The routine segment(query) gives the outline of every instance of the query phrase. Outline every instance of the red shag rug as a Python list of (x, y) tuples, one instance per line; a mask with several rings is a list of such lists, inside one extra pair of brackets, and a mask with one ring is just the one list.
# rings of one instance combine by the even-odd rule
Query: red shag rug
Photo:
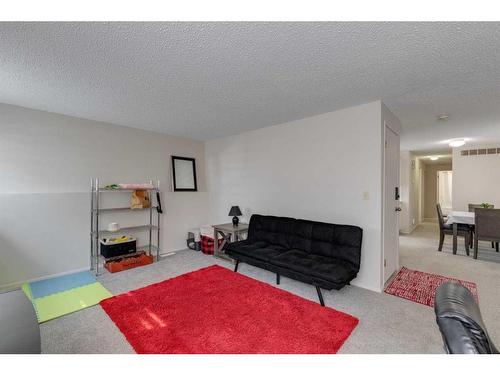
[(433, 307), (436, 290), (442, 283), (449, 281), (454, 281), (458, 282), (470, 290), (477, 302), (478, 300), (477, 285), (472, 282), (431, 274), (402, 267), (401, 269), (385, 290), (386, 293), (410, 300), (422, 304)]
[(215, 265), (104, 300), (100, 304), (124, 335), (137, 353), (196, 353), (200, 354), (219, 353), (336, 353), (344, 343), (358, 323), (358, 319), (352, 316), (318, 304), (222, 267)]

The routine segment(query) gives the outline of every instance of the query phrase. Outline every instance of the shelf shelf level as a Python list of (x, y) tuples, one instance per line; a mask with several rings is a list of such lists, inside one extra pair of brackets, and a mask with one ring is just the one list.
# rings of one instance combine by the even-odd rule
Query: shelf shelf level
[[(137, 251), (139, 252), (142, 251), (147, 252), (149, 249), (149, 245), (145, 245), (137, 247)], [(155, 245), (151, 245), (151, 250), (157, 251), (161, 250)]]
[(133, 192), (137, 190), (141, 190), (148, 191), (156, 192), (160, 190), (156, 188), (148, 189), (111, 189), (99, 188), (98, 191), (101, 192)]
[[(129, 254), (119, 255), (121, 256), (110, 257), (106, 258), (99, 254), (99, 260), (102, 265), (103, 263), (101, 262), (105, 262), (136, 256), (142, 254), (150, 254), (149, 251), (149, 245), (146, 245), (138, 247), (137, 248), (136, 252)], [(155, 245), (151, 245), (151, 251), (158, 252), (159, 252), (160, 249), (156, 246)]]
[(131, 257), (143, 254), (147, 253), (146, 252), (142, 250), (138, 250), (135, 252), (130, 254), (126, 254), (118, 256), (104, 258), (102, 255), (99, 256), (103, 258), (105, 262), (117, 260)]
[[(143, 211), (151, 209), (149, 208), (133, 208), (135, 209), (128, 207), (115, 207), (113, 208), (101, 208), (97, 209), (95, 208), (94, 207), (93, 212), (98, 212), (102, 213), (109, 212), (119, 212), (124, 211), (122, 212), (135, 211)], [(158, 207), (154, 206), (153, 205), (152, 209), (156, 209)]]
[[(100, 230), (98, 232), (99, 235), (105, 234), (104, 235), (114, 234), (127, 231), (135, 231), (154, 230), (158, 230), (158, 226), (154, 225), (141, 225), (137, 226), (133, 226), (120, 228), (120, 229), (116, 231)], [(97, 231), (93, 231), (92, 234), (95, 235)]]

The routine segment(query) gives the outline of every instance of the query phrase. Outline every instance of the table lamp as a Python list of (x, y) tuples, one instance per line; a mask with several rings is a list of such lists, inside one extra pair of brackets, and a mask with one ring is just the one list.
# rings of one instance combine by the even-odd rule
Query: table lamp
[(228, 216), (233, 216), (232, 220), (233, 226), (238, 226), (239, 220), (238, 216), (241, 216), (242, 214), (240, 209), (239, 206), (232, 206), (229, 212)]

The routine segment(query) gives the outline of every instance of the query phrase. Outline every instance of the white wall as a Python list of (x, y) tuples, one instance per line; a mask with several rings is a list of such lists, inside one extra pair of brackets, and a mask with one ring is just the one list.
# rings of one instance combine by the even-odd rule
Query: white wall
[[(213, 222), (227, 222), (230, 205), (240, 205), (247, 221), (252, 213), (280, 215), (343, 224), (359, 225), (364, 231), (361, 266), (360, 272), (353, 284), (377, 291), (381, 291), (382, 227), (382, 128), (381, 101), (362, 105), (211, 141), (206, 143), (207, 180)], [(370, 196), (368, 200), (362, 199), (365, 192)]]
[(477, 204), (487, 202), (495, 205), (495, 208), (500, 208), (500, 154), (469, 156), (461, 156), (459, 151), (466, 150), (484, 148), (500, 148), (500, 144), (480, 145), (474, 145), (468, 144), (460, 148), (453, 149), (453, 189), (452, 193), (453, 201), (453, 209), (467, 211), (469, 203)]
[[(100, 177), (103, 184), (122, 182), (142, 182), (152, 179), (160, 179), (163, 203), (161, 248), (163, 253), (185, 248), (186, 233), (189, 228), (206, 223), (208, 219), (208, 195), (206, 191), (203, 143), (120, 126), (81, 119), (18, 107), (0, 104), (0, 287), (13, 287), (23, 281), (81, 269), (89, 268), (90, 192), (90, 177)], [(196, 158), (199, 193), (171, 192), (171, 165), (170, 158), (172, 154)], [(110, 221), (117, 221), (125, 225), (147, 219), (147, 212), (135, 212), (129, 215), (102, 217), (103, 228)], [(109, 205), (128, 204), (129, 195), (118, 198), (120, 202), (108, 201)], [(139, 241), (144, 241), (144, 236), (138, 236)]]

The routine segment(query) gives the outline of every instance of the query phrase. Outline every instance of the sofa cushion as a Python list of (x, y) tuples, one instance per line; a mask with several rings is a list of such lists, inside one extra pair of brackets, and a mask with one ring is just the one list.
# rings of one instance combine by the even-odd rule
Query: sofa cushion
[(296, 219), (291, 218), (259, 215), (255, 214), (251, 218), (249, 225), (248, 238), (249, 242), (264, 241), (268, 243), (268, 244), (281, 246), (283, 247), (290, 248), (290, 241)]
[(287, 248), (277, 245), (270, 245), (263, 241), (252, 243), (242, 243), (243, 241), (239, 242), (233, 243), (226, 247), (226, 253), (231, 254), (240, 254), (244, 256), (261, 260), (267, 262), (272, 258), (277, 256), (289, 250)]
[(354, 278), (357, 272), (350, 263), (296, 249), (293, 249), (271, 258), (270, 263), (276, 266), (289, 269), (335, 283), (345, 283)]
[(249, 253), (257, 249), (265, 247), (268, 245), (267, 242), (263, 241), (250, 242), (249, 240), (244, 240), (242, 241), (230, 243), (226, 243), (225, 247), (224, 248), (225, 252), (244, 253)]
[(284, 252), (288, 251), (288, 249), (280, 246), (274, 245), (270, 245), (269, 247), (265, 247), (253, 250), (253, 251), (243, 254), (246, 255), (246, 256), (261, 260), (268, 262), (272, 259), (279, 255), (284, 253)]
[(305, 252), (350, 263), (357, 272), (359, 270), (361, 251), (362, 231), (359, 227), (348, 225), (340, 225), (304, 220), (296, 220), (291, 239), (291, 247)]

